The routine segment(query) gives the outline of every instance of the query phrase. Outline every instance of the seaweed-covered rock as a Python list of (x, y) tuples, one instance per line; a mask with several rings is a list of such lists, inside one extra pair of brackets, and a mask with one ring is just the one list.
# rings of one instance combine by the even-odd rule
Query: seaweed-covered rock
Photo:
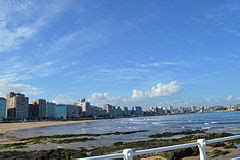
[(85, 150), (80, 150), (62, 149), (58, 149), (54, 150), (49, 150), (33, 151), (29, 152), (19, 151), (14, 151), (0, 152), (0, 159), (21, 159), (25, 160), (30, 159), (66, 159), (77, 158), (86, 157), (87, 155)]
[(195, 156), (199, 155), (199, 151), (198, 147), (193, 147), (189, 148), (186, 148), (173, 151), (170, 151), (161, 153), (161, 156), (165, 157), (168, 160), (179, 160), (183, 158), (184, 157), (191, 156)]

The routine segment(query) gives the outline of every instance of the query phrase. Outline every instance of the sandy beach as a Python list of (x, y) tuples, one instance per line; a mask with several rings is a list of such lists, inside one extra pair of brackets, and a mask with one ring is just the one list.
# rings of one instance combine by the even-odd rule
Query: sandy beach
[(47, 121), (33, 122), (29, 122), (13, 123), (0, 123), (0, 133), (5, 133), (9, 131), (12, 131), (21, 129), (25, 129), (41, 127), (53, 126), (60, 125), (69, 124), (84, 123), (88, 123), (96, 121), (94, 120), (81, 120), (77, 121)]

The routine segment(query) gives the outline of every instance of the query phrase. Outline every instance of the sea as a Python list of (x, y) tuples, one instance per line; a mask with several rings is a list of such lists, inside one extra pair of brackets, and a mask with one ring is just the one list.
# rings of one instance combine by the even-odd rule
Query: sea
[[(124, 132), (131, 131), (143, 130), (147, 130), (147, 132), (140, 132), (132, 134), (120, 135), (112, 135), (96, 137), (96, 140), (92, 141), (67, 144), (62, 144), (62, 148), (75, 149), (83, 147), (86, 148), (91, 148), (105, 146), (110, 145), (116, 142), (124, 142), (145, 140), (149, 139), (149, 135), (166, 132), (173, 132), (191, 130), (204, 130), (209, 133), (222, 132), (228, 132), (236, 134), (240, 134), (240, 111), (236, 111), (234, 112), (220, 112), (202, 113), (192, 114), (170, 115), (159, 116), (126, 118), (110, 119), (97, 120), (93, 122), (85, 122), (77, 124), (70, 124), (55, 126), (35, 128), (8, 132), (4, 137), (14, 137), (18, 139), (39, 136), (66, 134), (94, 133)], [(58, 147), (60, 147), (53, 144), (44, 144), (44, 147), (39, 144), (34, 146), (29, 147), (29, 149), (38, 149), (43, 147), (48, 149)]]

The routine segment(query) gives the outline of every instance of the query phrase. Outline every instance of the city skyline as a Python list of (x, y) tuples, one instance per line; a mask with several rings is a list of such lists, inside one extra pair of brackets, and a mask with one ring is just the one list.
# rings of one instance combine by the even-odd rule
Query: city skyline
[(93, 105), (101, 105), (107, 103), (115, 105), (153, 106), (171, 105), (175, 106), (188, 105), (221, 105), (236, 104), (240, 102), (239, 86), (238, 82), (240, 78), (237, 74), (240, 56), (238, 43), (240, 34), (238, 19), (240, 10), (240, 3), (236, 1), (230, 1), (193, 2), (188, 0), (180, 1), (134, 1), (130, 2), (124, 1), (110, 1), (99, 2), (95, 0), (91, 1), (68, 1), (62, 0), (57, 2), (51, 1), (30, 1), (12, 2), (0, 1), (0, 52), (1, 56), (0, 85), (0, 96), (4, 97), (11, 91), (23, 93), (32, 98), (31, 101), (40, 97), (58, 103), (72, 103), (80, 97), (86, 97)]
[(114, 118), (118, 118), (140, 116), (153, 116), (168, 115), (187, 114), (198, 113), (224, 111), (240, 111), (240, 104), (235, 105), (223, 106), (210, 106), (212, 107), (204, 106), (183, 106), (179, 107), (167, 106), (149, 106), (148, 108), (144, 108), (140, 106), (117, 106), (109, 104), (105, 104), (102, 106), (94, 106), (84, 98), (83, 99), (79, 99), (73, 104), (57, 104), (53, 102), (50, 102), (44, 99), (37, 99), (29, 103), (29, 97), (26, 97), (23, 93), (18, 93), (10, 92), (6, 97), (6, 99), (0, 96), (0, 121), (23, 120), (69, 120), (73, 119), (77, 120), (86, 118), (89, 119)]

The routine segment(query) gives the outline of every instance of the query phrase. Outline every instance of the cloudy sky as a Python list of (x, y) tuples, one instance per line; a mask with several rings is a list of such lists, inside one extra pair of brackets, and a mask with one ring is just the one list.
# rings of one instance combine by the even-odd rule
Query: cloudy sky
[(36, 1), (16, 0), (0, 0), (0, 95), (5, 96), (9, 91), (22, 92), (32, 99), (42, 98), (59, 103), (73, 103), (77, 98), (86, 97), (94, 104), (99, 105), (106, 103), (122, 105), (140, 105), (144, 106), (155, 105), (172, 105), (176, 106), (191, 105), (207, 105), (240, 103), (240, 78), (239, 74), (240, 64), (240, 2), (236, 0), (229, 1), (225, 0), (200, 1), (184, 0), (168, 0), (164, 1), (154, 0), (133, 0), (129, 1), (123, 0), (60, 0), (56, 1), (40, 0)]

